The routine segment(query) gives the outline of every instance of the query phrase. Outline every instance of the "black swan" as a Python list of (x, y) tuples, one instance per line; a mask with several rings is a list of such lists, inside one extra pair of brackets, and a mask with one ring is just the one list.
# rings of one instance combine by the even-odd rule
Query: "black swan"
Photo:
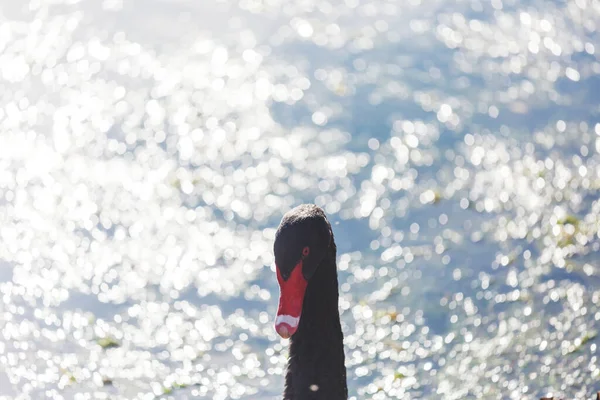
[(274, 245), (275, 261), (280, 292), (279, 304), (275, 324), (276, 331), (282, 338), (290, 338), (289, 358), (285, 380), (284, 400), (347, 400), (347, 390), (344, 347), (338, 307), (338, 285), (336, 259), (336, 246), (330, 223), (322, 209), (314, 205), (305, 204), (295, 208), (285, 214), (277, 230)]

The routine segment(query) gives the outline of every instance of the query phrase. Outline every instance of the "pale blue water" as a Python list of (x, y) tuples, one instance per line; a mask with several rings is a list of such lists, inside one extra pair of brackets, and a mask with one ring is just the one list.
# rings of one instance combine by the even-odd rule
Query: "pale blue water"
[(600, 373), (598, 356), (600, 215), (599, 1), (372, 1), (304, 2), (264, 1), (37, 1), (21, 4), (0, 1), (0, 399), (152, 399), (157, 398), (274, 399), (282, 393), (287, 344), (276, 335), (272, 326), (278, 291), (272, 264), (272, 235), (283, 213), (299, 203), (313, 202), (326, 209), (336, 236), (349, 391), (353, 399), (416, 398), (535, 399), (547, 394), (569, 398), (593, 398)]

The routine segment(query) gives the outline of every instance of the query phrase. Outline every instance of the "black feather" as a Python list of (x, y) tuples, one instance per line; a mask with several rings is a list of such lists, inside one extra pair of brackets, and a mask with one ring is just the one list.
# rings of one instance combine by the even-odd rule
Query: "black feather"
[(290, 339), (289, 357), (285, 381), (284, 400), (346, 400), (348, 396), (343, 339), (338, 307), (338, 285), (336, 259), (336, 247), (331, 227), (323, 211), (315, 205), (304, 205), (296, 208), (285, 215), (278, 230), (274, 247), (276, 262), (279, 267), (292, 269), (300, 256), (303, 246), (311, 246), (311, 260), (305, 260), (305, 267), (311, 268), (298, 330)]

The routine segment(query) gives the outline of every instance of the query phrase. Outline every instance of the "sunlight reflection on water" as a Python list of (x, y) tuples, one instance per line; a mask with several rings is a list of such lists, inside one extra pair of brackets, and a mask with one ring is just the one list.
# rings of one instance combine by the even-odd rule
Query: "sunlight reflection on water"
[(0, 325), (0, 398), (88, 398), (274, 398), (281, 394), (287, 347), (272, 328), (277, 289), (272, 267), (274, 230), (283, 212), (301, 202), (315, 202), (328, 212), (338, 241), (342, 315), (350, 392), (354, 398), (538, 398), (547, 392), (577, 398), (591, 395), (600, 374), (595, 326), (600, 318), (597, 253), (600, 249), (600, 121), (597, 114), (599, 1), (418, 1), (263, 2), (117, 1), (85, 2), (35, 0), (23, 5), (4, 1), (0, 7), (0, 129), (0, 285), (2, 321)]

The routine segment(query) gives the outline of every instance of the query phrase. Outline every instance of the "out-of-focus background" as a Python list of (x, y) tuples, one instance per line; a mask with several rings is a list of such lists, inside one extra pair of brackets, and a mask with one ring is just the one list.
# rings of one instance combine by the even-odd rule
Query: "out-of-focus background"
[(272, 254), (273, 233), (284, 211), (303, 202), (315, 202), (327, 211), (337, 239), (341, 306), (350, 393), (352, 399), (534, 399), (547, 394), (589, 399), (600, 388), (599, 329), (600, 311), (600, 118), (600, 1), (596, 0), (343, 0), (202, 0), (1, 0), (0, 11), (0, 399), (275, 399), (281, 392), (288, 343), (277, 336), (272, 325), (278, 297)]

